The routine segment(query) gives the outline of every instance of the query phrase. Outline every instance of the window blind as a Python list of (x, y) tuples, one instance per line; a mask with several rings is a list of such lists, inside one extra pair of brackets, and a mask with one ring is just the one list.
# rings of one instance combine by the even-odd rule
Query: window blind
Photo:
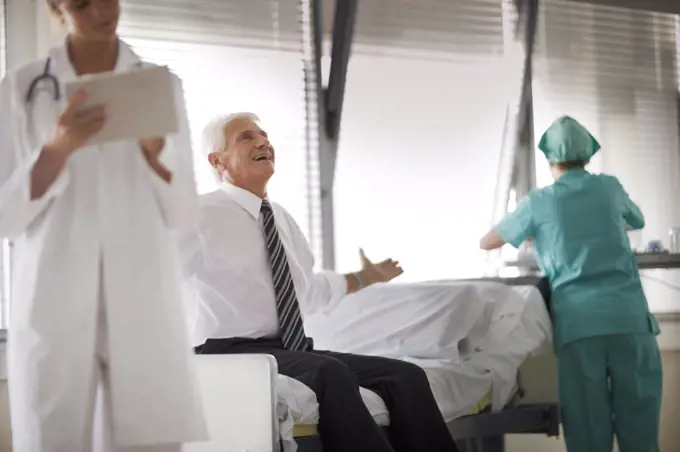
[(502, 0), (464, 0), (455, 2), (438, 0), (367, 0), (359, 2), (355, 41), (356, 51), (365, 54), (375, 53), (382, 55), (390, 55), (421, 59), (430, 57), (447, 59), (476, 58), (500, 54), (503, 50), (503, 27)]
[[(591, 171), (611, 173), (619, 178), (631, 196), (641, 207), (648, 223), (643, 231), (630, 235), (633, 245), (642, 246), (652, 239), (666, 240), (670, 226), (680, 225), (680, 206), (677, 202), (677, 194), (680, 187), (680, 150), (678, 132), (677, 92), (678, 82), (677, 18), (673, 15), (559, 0), (543, 0), (540, 9), (539, 29), (534, 62), (534, 107), (536, 142), (552, 121), (562, 114), (572, 115), (591, 131), (604, 147), (590, 165)], [(660, 287), (650, 287), (647, 291), (653, 308), (664, 309), (673, 303), (671, 293), (659, 293)], [(537, 180), (540, 186), (551, 182), (545, 158), (537, 154)], [(672, 272), (665, 272), (660, 278), (678, 279)]]
[(337, 268), (342, 271), (356, 269), (359, 264), (357, 249), (364, 246), (369, 258), (380, 259), (390, 257), (400, 260), (405, 268), (404, 280), (415, 280), (480, 276), (485, 270), (485, 255), (478, 250), (477, 237), (490, 225), (505, 112), (509, 94), (504, 54), (504, 37), (510, 24), (504, 18), (502, 0), (416, 1), (398, 0), (363, 0), (359, 2), (354, 43), (348, 72), (334, 193)]
[(270, 49), (285, 49), (297, 52), (301, 49), (299, 9), (297, 0), (159, 0), (123, 0), (120, 34), (132, 38), (217, 45)]
[(0, 0), (0, 77), (4, 76), (6, 69), (6, 35), (5, 0)]
[(306, 115), (299, 0), (154, 0), (123, 0), (120, 34), (144, 60), (169, 66), (183, 81), (189, 118), (195, 149), (196, 168), (199, 192), (206, 192), (216, 188), (209, 166), (198, 146), (202, 127), (215, 115), (243, 111), (257, 113), (269, 134), (277, 156), (276, 172), (269, 186), (270, 197), (287, 208), (305, 233), (310, 233), (307, 156)]
[[(309, 230), (308, 238), (311, 244), (317, 270), (322, 269), (324, 260), (323, 249), (323, 236), (321, 198), (321, 182), (319, 153), (320, 149), (319, 122), (319, 102), (317, 88), (317, 66), (315, 55), (315, 30), (316, 25), (311, 0), (299, 0), (300, 5), (305, 91), (306, 117), (306, 149), (307, 191), (309, 198), (308, 222)], [(332, 6), (327, 2), (324, 6)]]
[[(0, 330), (6, 329), (8, 325), (10, 286), (9, 276), (10, 272), (10, 265), (9, 261), (10, 257), (9, 243), (6, 239), (0, 238)], [(4, 77), (6, 70), (6, 62), (7, 58), (6, 51), (6, 31), (5, 0), (0, 0), (0, 80)]]

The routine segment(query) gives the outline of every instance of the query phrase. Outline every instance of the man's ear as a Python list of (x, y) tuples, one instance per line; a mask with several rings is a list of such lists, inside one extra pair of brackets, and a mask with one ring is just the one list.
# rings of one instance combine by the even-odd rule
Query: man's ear
[(208, 160), (211, 166), (215, 168), (219, 163), (219, 157), (218, 153), (210, 153), (208, 156)]

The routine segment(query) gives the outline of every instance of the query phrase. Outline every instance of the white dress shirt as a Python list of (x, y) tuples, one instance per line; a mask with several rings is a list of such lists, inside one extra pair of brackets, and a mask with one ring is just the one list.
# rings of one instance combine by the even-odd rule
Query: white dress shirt
[[(260, 213), (262, 199), (252, 193), (225, 183), (219, 190), (201, 196), (199, 202), (199, 217), (195, 228), (181, 237), (180, 244), (185, 282), (185, 298), (189, 308), (191, 339), (194, 346), (202, 345), (207, 339), (240, 337), (245, 338), (276, 337), (279, 332), (276, 299)], [(272, 203), (276, 225), (286, 253), (302, 315), (333, 306), (348, 290), (344, 275), (331, 272), (314, 273), (314, 257), (308, 242), (291, 215), (280, 205)]]

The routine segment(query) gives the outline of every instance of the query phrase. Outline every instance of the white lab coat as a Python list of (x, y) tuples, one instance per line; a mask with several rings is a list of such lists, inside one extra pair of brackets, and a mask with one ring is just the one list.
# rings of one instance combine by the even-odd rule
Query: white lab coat
[[(50, 83), (43, 80), (31, 106), (24, 101), (30, 82), (44, 71), (45, 58), (31, 63), (10, 74), (0, 83), (0, 235), (14, 240), (14, 269), (11, 321), (8, 342), (8, 364), (14, 447), (17, 452), (80, 451), (89, 420), (92, 376), (95, 369), (98, 305), (103, 302), (107, 320), (108, 364), (114, 440), (117, 446), (148, 445), (204, 440), (207, 435), (185, 323), (181, 298), (179, 262), (171, 231), (192, 221), (196, 200), (189, 131), (179, 78), (177, 83), (181, 132), (168, 139), (160, 159), (174, 174), (171, 185), (164, 182), (149, 168), (135, 140), (82, 148), (71, 156), (66, 167), (41, 199), (30, 201), (30, 171), (42, 147), (53, 135), (56, 119), (65, 106), (65, 99), (55, 103)], [(76, 77), (64, 46), (50, 50), (51, 72), (62, 82)], [(124, 70), (139, 64), (139, 58), (121, 41), (116, 70)]]

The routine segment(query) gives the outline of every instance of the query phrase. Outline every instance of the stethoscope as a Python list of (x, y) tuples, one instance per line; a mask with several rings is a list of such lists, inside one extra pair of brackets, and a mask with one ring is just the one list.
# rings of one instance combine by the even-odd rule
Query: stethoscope
[[(46, 59), (43, 72), (32, 80), (27, 91), (25, 98), (27, 109), (28, 132), (33, 130), (33, 116), (32, 112), (29, 112), (29, 106), (33, 105), (36, 98), (36, 93), (40, 91), (39, 86), (42, 82), (46, 82), (51, 86), (53, 93), (52, 100), (57, 104), (61, 99), (61, 88), (57, 76), (51, 73), (52, 57), (50, 56)], [(138, 68), (143, 66), (143, 62), (139, 61), (133, 66)]]
[[(35, 98), (35, 94), (39, 84), (44, 81), (48, 82), (52, 85), (53, 91), (53, 99), (56, 103), (61, 100), (61, 91), (59, 81), (55, 75), (52, 75), (50, 71), (52, 62), (52, 57), (48, 57), (46, 60), (43, 73), (34, 78), (31, 83), (26, 94), (25, 101), (28, 104), (32, 103)], [(138, 67), (142, 67), (143, 63), (140, 61), (133, 66)]]
[(53, 88), (53, 101), (58, 102), (61, 98), (61, 91), (59, 82), (56, 76), (50, 73), (50, 69), (52, 61), (52, 57), (48, 57), (45, 64), (43, 73), (34, 78), (31, 83), (26, 94), (25, 100), (27, 104), (32, 103), (35, 97), (36, 90), (41, 82), (46, 81), (51, 83)]
[[(45, 63), (43, 72), (32, 80), (26, 93), (25, 99), (26, 105), (26, 122), (25, 122), (27, 137), (33, 136), (35, 122), (33, 116), (34, 105), (36, 98), (36, 94), (41, 90), (39, 85), (43, 82), (48, 82), (53, 91), (52, 99), (56, 105), (61, 100), (62, 96), (61, 88), (57, 76), (51, 73), (52, 57), (48, 56)], [(137, 61), (133, 66), (138, 68), (143, 66), (143, 61)], [(33, 149), (35, 143), (30, 143), (31, 139), (29, 137), (28, 149)]]
[(25, 103), (25, 114), (17, 117), (19, 129), (25, 132), (20, 134), (23, 145), (28, 149), (34, 149), (37, 145), (39, 140), (36, 136), (35, 121), (34, 115), (36, 111), (35, 105), (37, 94), (41, 91), (40, 84), (46, 81), (53, 91), (52, 98), (54, 105), (58, 104), (61, 99), (61, 88), (57, 76), (51, 73), (52, 57), (50, 56), (46, 59), (43, 72), (32, 80), (27, 91), (24, 99)]
[[(52, 99), (55, 105), (61, 100), (61, 87), (59, 83), (59, 79), (51, 72), (52, 64), (52, 57), (48, 56), (42, 73), (33, 79), (27, 90), (25, 99), (26, 105), (26, 112), (24, 125), (28, 142), (25, 143), (29, 149), (34, 149), (35, 143), (32, 143), (35, 130), (35, 121), (33, 117), (35, 110), (35, 103), (37, 95), (41, 90), (40, 84), (46, 82), (52, 90)], [(142, 67), (143, 63), (139, 61), (133, 66), (138, 67)]]

